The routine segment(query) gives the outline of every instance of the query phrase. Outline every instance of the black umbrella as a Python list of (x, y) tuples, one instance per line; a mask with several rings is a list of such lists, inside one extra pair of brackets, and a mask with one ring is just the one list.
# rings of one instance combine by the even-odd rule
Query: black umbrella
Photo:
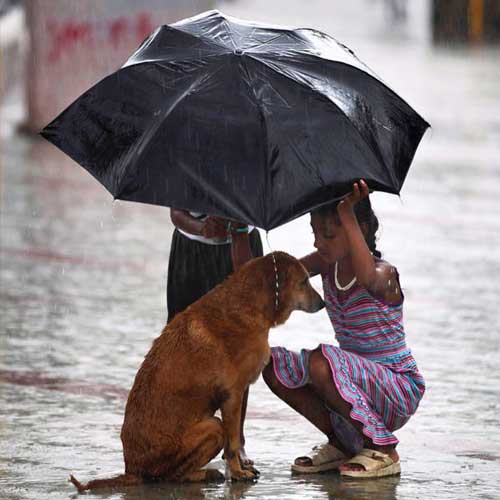
[(82, 95), (40, 133), (78, 162), (102, 183), (116, 198), (198, 211), (252, 224), (270, 230), (350, 191), (353, 181), (364, 178), (371, 189), (399, 193), (417, 147), (428, 125), (412, 108), (389, 88), (346, 47), (325, 34), (309, 29), (294, 30), (260, 25), (227, 17), (215, 10), (156, 30), (119, 70), (105, 78)]

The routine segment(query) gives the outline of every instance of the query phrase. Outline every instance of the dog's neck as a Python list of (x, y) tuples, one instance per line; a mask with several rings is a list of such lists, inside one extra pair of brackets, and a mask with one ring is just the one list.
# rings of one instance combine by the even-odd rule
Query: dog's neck
[[(290, 315), (290, 311), (285, 311), (283, 305), (279, 303), (277, 310), (274, 298), (274, 291), (270, 289), (261, 289), (259, 290), (243, 291), (231, 294), (232, 300), (227, 300), (223, 309), (223, 315), (226, 321), (245, 328), (254, 335), (264, 335), (267, 337), (271, 328), (284, 324)], [(265, 300), (261, 300), (263, 296), (266, 296)]]

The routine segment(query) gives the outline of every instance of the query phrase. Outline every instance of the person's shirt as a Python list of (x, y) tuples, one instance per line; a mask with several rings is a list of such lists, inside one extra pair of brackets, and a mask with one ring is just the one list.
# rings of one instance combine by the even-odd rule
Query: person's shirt
[[(192, 234), (179, 228), (177, 228), (178, 231), (189, 239), (203, 243), (208, 244), (214, 245), (229, 244), (231, 243), (231, 238), (230, 234), (223, 238), (207, 238), (201, 235)], [(189, 211), (189, 214), (196, 219), (203, 222), (209, 215), (197, 212)], [(253, 226), (248, 226), (249, 233), (256, 228)]]

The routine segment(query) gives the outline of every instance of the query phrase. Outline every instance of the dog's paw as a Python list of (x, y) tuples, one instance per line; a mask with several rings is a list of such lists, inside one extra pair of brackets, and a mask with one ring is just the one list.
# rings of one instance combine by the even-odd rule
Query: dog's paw
[(231, 480), (234, 481), (256, 481), (258, 477), (259, 472), (255, 469), (251, 470), (244, 469), (239, 471), (231, 472)]
[(254, 465), (254, 461), (247, 456), (246, 451), (244, 447), (241, 447), (239, 451), (239, 457), (242, 467), (246, 468), (246, 466), (250, 465)]
[(250, 471), (258, 478), (260, 475), (260, 471), (256, 469), (253, 465), (253, 463), (251, 464), (242, 464), (242, 469), (249, 471)]
[(206, 472), (205, 481), (209, 482), (213, 482), (220, 483), (225, 481), (225, 477), (222, 473), (215, 469), (206, 469)]

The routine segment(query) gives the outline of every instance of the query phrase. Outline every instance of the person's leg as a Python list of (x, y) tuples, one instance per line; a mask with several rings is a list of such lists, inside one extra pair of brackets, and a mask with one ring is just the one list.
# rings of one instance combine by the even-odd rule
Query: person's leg
[(263, 256), (263, 249), (262, 242), (261, 240), (259, 230), (255, 229), (250, 233), (249, 237), (252, 254), (253, 258), (255, 258)]
[(334, 435), (329, 413), (320, 397), (314, 391), (311, 385), (306, 385), (302, 387), (294, 389), (290, 389), (284, 386), (275, 375), (272, 358), (270, 362), (263, 371), (263, 376), (264, 380), (273, 393), (310, 422), (318, 429), (326, 435), (330, 443), (341, 450), (345, 452), (342, 445)]
[(217, 280), (211, 275), (218, 272), (217, 257), (215, 246), (202, 243), (188, 238), (176, 229), (173, 234), (170, 252), (167, 279), (167, 302), (168, 316), (167, 323), (171, 322), (175, 316), (208, 292), (211, 288), (224, 279)]
[(207, 244), (190, 239), (176, 229), (173, 234), (170, 252), (167, 281), (167, 294), (168, 322), (172, 321), (173, 317), (185, 309), (223, 281), (232, 271), (232, 267), (229, 244), (217, 245)]
[(178, 278), (177, 276), (180, 256), (183, 254), (182, 243), (182, 237), (176, 228), (173, 233), (170, 248), (167, 275), (167, 287), (166, 291), (167, 313), (167, 323), (169, 323), (178, 312), (182, 310), (182, 306), (177, 302), (179, 296), (176, 292), (178, 285)]
[(329, 363), (323, 355), (320, 348), (313, 350), (309, 358), (309, 369), (310, 383), (314, 390), (325, 404), (330, 408), (335, 411), (348, 421), (362, 434), (363, 426), (360, 422), (351, 418), (350, 414), (352, 406), (341, 397), (332, 378), (331, 369)]
[[(332, 378), (331, 370), (329, 362), (323, 355), (320, 349), (317, 349), (311, 353), (309, 360), (309, 372), (312, 386), (315, 392), (322, 401), (329, 407), (351, 423), (360, 433), (364, 440), (366, 448), (376, 450), (389, 455), (394, 462), (398, 461), (399, 457), (395, 449), (395, 445), (383, 446), (376, 445), (373, 441), (363, 434), (363, 424), (350, 416), (352, 406), (342, 398)], [(347, 464), (338, 468), (341, 470), (363, 470), (363, 466), (352, 464)]]

